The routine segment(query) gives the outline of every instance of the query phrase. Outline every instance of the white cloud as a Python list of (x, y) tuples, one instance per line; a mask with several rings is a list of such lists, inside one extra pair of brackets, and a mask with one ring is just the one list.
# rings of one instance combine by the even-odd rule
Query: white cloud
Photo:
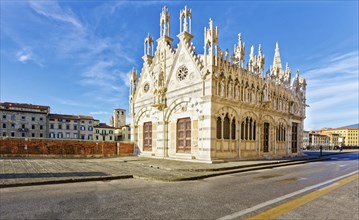
[(23, 63), (25, 63), (30, 60), (32, 59), (32, 55), (33, 55), (31, 50), (27, 49), (22, 49), (22, 50), (16, 53), (16, 56), (18, 60), (19, 61)]
[(321, 65), (312, 68), (304, 74), (308, 84), (307, 93), (307, 101), (310, 106), (307, 110), (306, 128), (308, 127), (316, 129), (323, 127), (336, 127), (357, 123), (359, 115), (359, 83), (358, 51), (354, 51), (348, 53), (340, 54), (336, 54), (321, 61), (315, 63), (321, 63)]
[(70, 23), (72, 25), (77, 28), (82, 29), (83, 27), (82, 23), (80, 21), (70, 9), (65, 9), (61, 8), (57, 1), (30, 1), (30, 6), (33, 10), (39, 14), (40, 14), (49, 18), (64, 22)]
[(95, 112), (91, 112), (88, 114), (93, 115), (106, 115), (110, 114), (110, 113), (103, 111), (99, 111)]

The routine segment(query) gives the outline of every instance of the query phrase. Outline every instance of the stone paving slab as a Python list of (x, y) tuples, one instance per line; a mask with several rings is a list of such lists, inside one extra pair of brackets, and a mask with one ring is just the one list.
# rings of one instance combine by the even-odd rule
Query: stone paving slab
[[(102, 180), (129, 178), (141, 178), (154, 180), (171, 181), (202, 179), (207, 177), (239, 172), (283, 166), (310, 162), (318, 160), (316, 156), (306, 157), (288, 158), (280, 160), (237, 161), (224, 163), (212, 164), (188, 162), (131, 156), (132, 157), (126, 157), (95, 159), (50, 159), (38, 158), (34, 159), (24, 158), (0, 158), (0, 187), (53, 183)], [(321, 157), (319, 160), (326, 159)], [(338, 152), (330, 152), (332, 154)]]

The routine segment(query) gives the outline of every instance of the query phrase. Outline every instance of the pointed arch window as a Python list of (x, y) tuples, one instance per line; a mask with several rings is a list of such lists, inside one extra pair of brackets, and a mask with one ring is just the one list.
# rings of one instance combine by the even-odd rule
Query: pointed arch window
[(217, 122), (217, 131), (216, 129), (217, 133), (216, 131), (217, 135), (216, 134), (217, 138), (217, 139), (221, 139), (222, 137), (222, 121), (220, 117), (217, 117), (216, 124)]
[(230, 120), (228, 116), (228, 114), (226, 114), (226, 115), (223, 122), (223, 138), (226, 139), (230, 139)]
[(236, 122), (235, 118), (232, 119), (231, 128), (231, 139), (234, 140), (236, 139)]
[(253, 141), (256, 140), (256, 122), (253, 118), (249, 117), (247, 117), (243, 122), (242, 120), (241, 127), (241, 140), (249, 140)]

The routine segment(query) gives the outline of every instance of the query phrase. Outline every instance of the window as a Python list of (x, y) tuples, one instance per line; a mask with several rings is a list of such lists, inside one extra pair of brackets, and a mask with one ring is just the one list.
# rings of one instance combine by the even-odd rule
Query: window
[(235, 118), (232, 119), (231, 130), (231, 139), (234, 140), (236, 139), (236, 125)]
[(99, 140), (98, 135), (95, 136), (96, 140)]
[(49, 118), (49, 121), (53, 121), (55, 120), (51, 118), (50, 120)]
[(81, 121), (81, 123), (86, 123), (83, 121)]
[(25, 137), (25, 133), (21, 133), (21, 137)]
[(14, 114), (12, 115), (11, 116), (11, 120), (13, 120), (14, 122), (15, 118), (15, 114)]
[(57, 138), (63, 138), (63, 134), (60, 132), (59, 134), (58, 132)]
[(5, 119), (6, 119), (6, 115), (2, 115), (2, 118)]
[(92, 121), (89, 121), (89, 124), (92, 124)]
[(66, 130), (69, 130), (70, 129), (70, 125), (66, 124)]
[(15, 124), (13, 122), (11, 125), (11, 128), (15, 128)]
[(128, 139), (130, 140), (131, 139), (131, 135), (129, 133), (128, 135)]
[(43, 137), (43, 133), (41, 133), (38, 135), (42, 138)]
[(3, 132), (3, 135), (1, 136), (5, 137), (6, 136), (6, 132)]
[(109, 134), (113, 134), (113, 130), (109, 130)]
[(78, 138), (78, 134), (76, 132), (74, 135), (75, 140), (76, 139)]
[(93, 129), (92, 125), (91, 127), (90, 125), (88, 128), (88, 131), (92, 131)]
[(250, 117), (246, 117), (241, 124), (241, 140), (249, 140), (253, 141), (256, 140), (256, 121)]
[(35, 117), (32, 117), (32, 121), (35, 121)]
[(217, 120), (217, 139), (221, 139), (222, 137), (222, 121), (220, 117), (218, 117)]
[(35, 137), (35, 133), (32, 133), (32, 137)]
[(77, 125), (74, 125), (74, 130), (77, 130)]
[(185, 80), (188, 74), (188, 70), (186, 66), (181, 66), (177, 71), (177, 79), (180, 81), (184, 80), (184, 78)]
[(66, 119), (66, 122), (70, 122), (70, 120), (68, 119)]
[(93, 139), (92, 135), (88, 135), (88, 140), (92, 140)]
[(106, 130), (102, 130), (102, 135), (106, 135)]
[(6, 123), (3, 123), (2, 126), (2, 128), (6, 128)]
[(27, 118), (24, 116), (22, 116), (22, 120), (25, 120)]
[(43, 128), (43, 125), (40, 125), (40, 130), (44, 129)]
[(54, 124), (50, 124), (50, 129), (54, 129)]
[(96, 134), (99, 134), (99, 129), (96, 129)]
[(85, 130), (85, 126), (80, 126), (80, 130)]
[(81, 135), (81, 139), (84, 140), (85, 139), (85, 135)]
[(276, 141), (285, 141), (286, 129), (283, 123), (280, 123), (278, 127), (277, 125), (276, 132)]
[(292, 153), (297, 153), (298, 137), (298, 123), (292, 123)]
[(43, 118), (41, 117), (38, 119), (41, 121), (43, 121)]
[(22, 128), (25, 129), (25, 124), (22, 124)]
[(32, 125), (32, 129), (35, 129), (35, 125)]
[(14, 137), (15, 136), (15, 132), (11, 132), (11, 136)]
[(70, 133), (66, 133), (66, 138), (70, 138)]
[(62, 129), (62, 124), (58, 124), (58, 129)]
[(112, 136), (109, 136), (110, 140), (112, 140)]
[(230, 137), (230, 121), (228, 115), (227, 113), (224, 119), (223, 126), (223, 138), (225, 139), (229, 139)]
[(62, 119), (58, 119), (58, 122), (62, 122), (63, 120)]

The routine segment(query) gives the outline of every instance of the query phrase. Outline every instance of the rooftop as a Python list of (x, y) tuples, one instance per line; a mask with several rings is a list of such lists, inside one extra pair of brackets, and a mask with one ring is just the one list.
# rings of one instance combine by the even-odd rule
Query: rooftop
[(93, 120), (95, 119), (91, 116), (76, 115), (72, 115), (58, 114), (49, 114), (48, 116), (49, 120), (50, 118), (65, 119), (82, 120), (80, 119), (89, 120)]
[(18, 103), (6, 102), (2, 102), (4, 103), (0, 103), (0, 107), (3, 108), (10, 109), (15, 108), (30, 109), (41, 110), (45, 110), (49, 111), (50, 107), (49, 106), (37, 105), (30, 104), (24, 103)]

